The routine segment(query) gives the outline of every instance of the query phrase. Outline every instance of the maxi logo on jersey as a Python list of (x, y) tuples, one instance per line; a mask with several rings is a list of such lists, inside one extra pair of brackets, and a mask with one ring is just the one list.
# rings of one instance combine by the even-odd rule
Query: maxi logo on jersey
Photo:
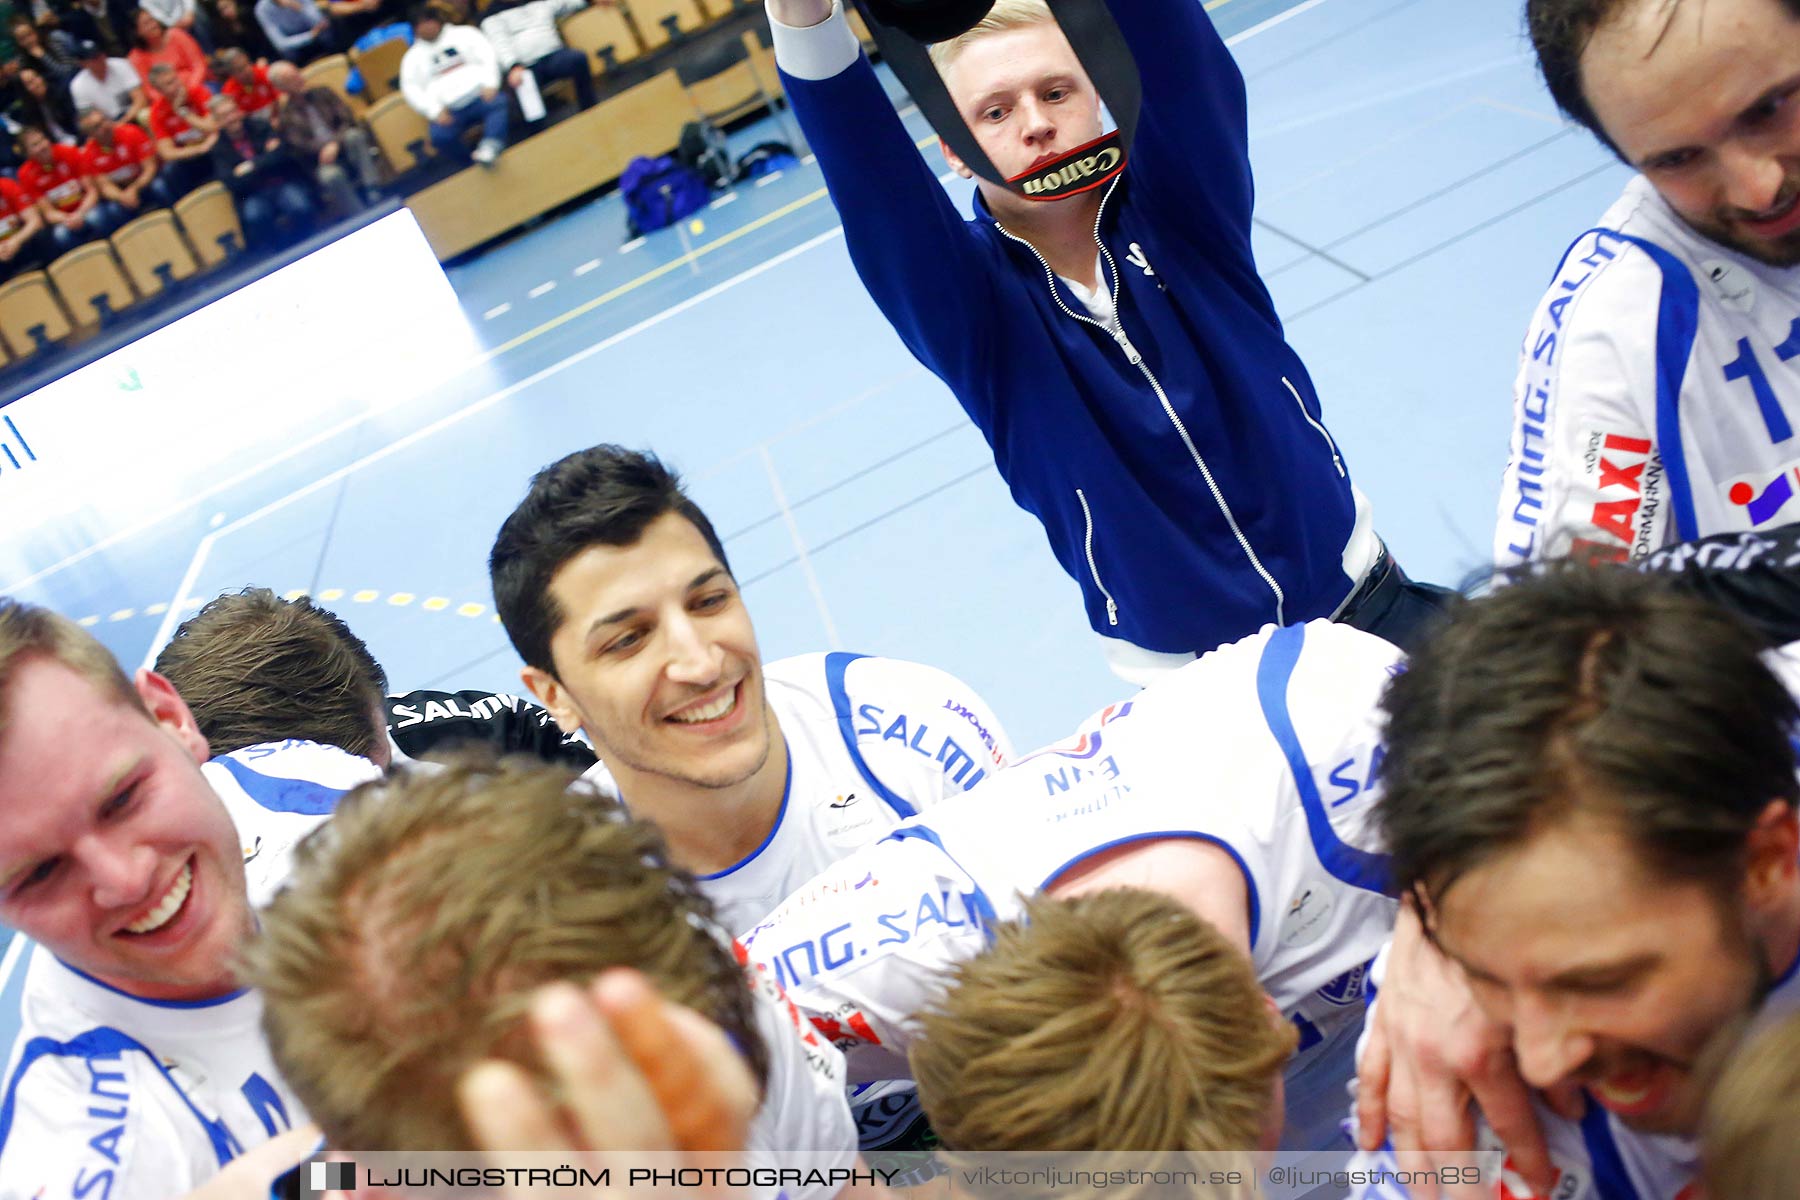
[(1575, 537), (1572, 542), (1570, 555), (1585, 562), (1621, 562), (1649, 551), (1646, 531), (1652, 528), (1661, 502), (1662, 465), (1649, 439), (1604, 432), (1588, 433), (1583, 466), (1598, 495), (1589, 515), (1589, 525), (1595, 537)]

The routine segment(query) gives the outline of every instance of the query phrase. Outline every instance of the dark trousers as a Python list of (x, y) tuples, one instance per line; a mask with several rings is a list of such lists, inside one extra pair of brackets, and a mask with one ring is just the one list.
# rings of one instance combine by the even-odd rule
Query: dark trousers
[(250, 247), (258, 250), (274, 248), (305, 233), (310, 226), (317, 205), (305, 185), (289, 180), (237, 197), (238, 213)]
[(541, 91), (552, 82), (566, 80), (572, 83), (577, 94), (579, 108), (584, 110), (594, 105), (597, 98), (595, 82), (587, 56), (581, 51), (566, 47), (548, 54), (528, 66)]
[(1435, 629), (1456, 593), (1450, 589), (1411, 580), (1392, 558), (1384, 546), (1376, 563), (1363, 583), (1336, 619), (1340, 622), (1373, 634), (1410, 653)]
[(159, 176), (140, 190), (138, 206), (134, 209), (110, 200), (101, 200), (96, 206), (96, 212), (101, 213), (101, 220), (108, 232), (114, 232), (133, 219), (158, 209), (169, 207), (175, 198), (171, 193), (163, 174), (159, 172)]
[(0, 262), (0, 283), (27, 272), (43, 268), (53, 256), (51, 240), (46, 231), (41, 230), (22, 245), (9, 261)]
[(510, 116), (506, 96), (502, 93), (485, 102), (478, 95), (458, 107), (447, 109), (453, 120), (447, 124), (434, 120), (430, 123), (429, 134), (434, 153), (467, 159), (469, 151), (461, 142), (462, 133), (472, 126), (481, 125), (483, 140), (491, 139), (504, 143), (507, 137)]
[(208, 157), (201, 157), (164, 162), (155, 183), (163, 188), (170, 204), (213, 178), (213, 165)]
[(79, 229), (72, 229), (66, 225), (58, 224), (49, 225), (49, 237), (55, 254), (59, 255), (93, 240), (105, 239), (116, 226), (112, 218), (119, 210), (117, 206), (100, 201), (88, 210)]

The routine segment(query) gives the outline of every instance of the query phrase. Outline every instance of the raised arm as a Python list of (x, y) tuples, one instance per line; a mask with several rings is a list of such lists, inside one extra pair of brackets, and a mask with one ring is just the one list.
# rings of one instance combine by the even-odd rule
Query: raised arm
[(1199, 240), (1229, 238), (1234, 249), (1248, 253), (1253, 187), (1248, 153), (1245, 85), (1235, 60), (1201, 3), (1146, 4), (1143, 0), (1112, 0), (1109, 8), (1132, 53), (1142, 85), (1142, 103), (1130, 170), (1136, 184), (1154, 189), (1185, 210), (1180, 227)]
[(966, 406), (983, 391), (984, 366), (995, 339), (982, 336), (999, 318), (989, 266), (976, 239), (895, 112), (841, 12), (823, 0), (768, 0), (776, 52), (786, 91), (818, 161), (843, 224), (849, 253), (865, 287), (912, 352), (946, 379)]

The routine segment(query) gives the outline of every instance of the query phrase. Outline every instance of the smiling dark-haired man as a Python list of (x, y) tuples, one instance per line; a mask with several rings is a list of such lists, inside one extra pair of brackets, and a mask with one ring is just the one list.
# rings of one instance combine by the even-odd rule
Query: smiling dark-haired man
[(1528, 0), (1527, 19), (1543, 75), (1557, 104), (1638, 172), (1616, 202), (1568, 248), (1527, 332), (1516, 382), (1511, 451), (1499, 508), (1494, 553), (1500, 565), (1560, 556), (1621, 561), (1706, 535), (1800, 521), (1800, 452), (1792, 437), (1800, 400), (1800, 0)]
[[(601, 762), (590, 775), (612, 784), (634, 814), (662, 828), (674, 862), (695, 874), (729, 930), (746, 928), (814, 874), (920, 812), (960, 795), (1006, 762), (1011, 748), (995, 714), (965, 683), (938, 669), (904, 661), (839, 652), (801, 655), (764, 666), (747, 607), (714, 527), (670, 470), (652, 456), (607, 444), (571, 454), (541, 471), (496, 538), (489, 565), (499, 616), (524, 665), (522, 680), (567, 734), (584, 730)], [(865, 1148), (892, 1146), (918, 1119), (911, 1101), (864, 1099), (856, 1111)]]

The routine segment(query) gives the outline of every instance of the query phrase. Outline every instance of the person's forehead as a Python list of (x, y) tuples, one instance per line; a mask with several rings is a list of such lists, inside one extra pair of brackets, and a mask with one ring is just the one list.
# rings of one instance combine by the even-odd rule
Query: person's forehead
[(32, 787), (41, 773), (68, 776), (121, 770), (120, 764), (151, 744), (157, 730), (147, 713), (63, 663), (46, 655), (33, 655), (13, 667), (0, 694), (0, 760), (8, 764), (4, 776)]
[(1693, 907), (1695, 885), (1662, 877), (1621, 833), (1602, 820), (1587, 818), (1554, 824), (1471, 868), (1436, 903), (1439, 930), (1447, 945), (1468, 963), (1490, 969), (1498, 963), (1560, 969), (1640, 949), (1645, 936), (1659, 943), (1672, 906)]
[(684, 593), (698, 575), (713, 567), (722, 566), (697, 527), (677, 513), (666, 513), (648, 525), (638, 540), (627, 546), (592, 544), (571, 557), (551, 578), (550, 592), (565, 615), (565, 625), (582, 624), (617, 608), (651, 604), (672, 594)]
[(1026, 81), (1042, 74), (1066, 70), (1079, 61), (1061, 28), (1051, 20), (989, 33), (970, 42), (951, 60), (945, 72), (946, 83), (955, 90), (972, 91)]
[(1800, 38), (1782, 36), (1797, 20), (1781, 0), (1712, 0), (1671, 6), (1644, 0), (1631, 0), (1594, 31), (1580, 57), (1583, 93), (1609, 135), (1627, 151), (1663, 148), (1657, 145), (1635, 147), (1627, 143), (1702, 137), (1753, 103), (1769, 88), (1800, 67)]

